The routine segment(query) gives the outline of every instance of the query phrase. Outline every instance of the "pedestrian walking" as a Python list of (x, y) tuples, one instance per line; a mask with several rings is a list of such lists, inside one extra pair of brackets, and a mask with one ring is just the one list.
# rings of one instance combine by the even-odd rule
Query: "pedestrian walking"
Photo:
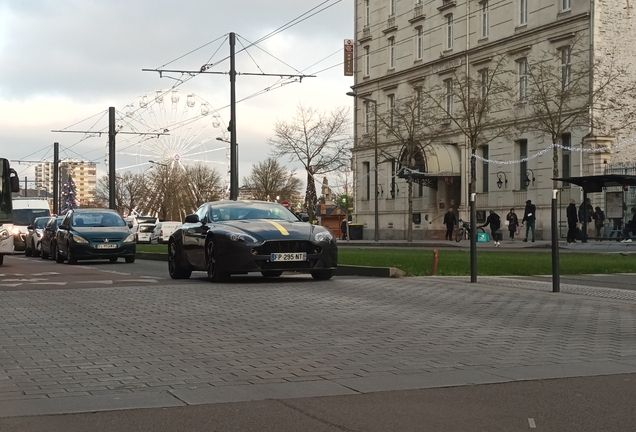
[(342, 240), (347, 240), (347, 220), (345, 219), (343, 219), (340, 227), (342, 235)]
[(451, 241), (453, 240), (454, 225), (455, 226), (457, 222), (452, 206), (450, 207), (444, 217), (443, 224), (446, 225), (446, 232), (445, 239)]
[(596, 230), (596, 235), (598, 241), (602, 240), (603, 236), (602, 230), (604, 229), (605, 214), (598, 205), (592, 215), (594, 221), (594, 225)]
[(485, 224), (481, 226), (483, 228), (490, 225), (491, 230), (491, 234), (496, 248), (500, 245), (500, 239), (501, 233), (498, 232), (501, 226), (501, 221), (500, 216), (496, 214), (494, 210), (490, 210), (487, 218)]
[(567, 238), (567, 243), (575, 243), (576, 232), (578, 220), (576, 207), (575, 200), (571, 199), (569, 204), (566, 210), (566, 214), (568, 227)]
[(507, 224), (508, 222), (509, 237), (511, 241), (514, 241), (515, 234), (518, 232), (519, 226), (519, 220), (514, 208), (511, 208), (509, 213), (507, 214), (506, 218)]
[(535, 242), (535, 233), (536, 211), (536, 205), (532, 204), (531, 200), (527, 200), (526, 205), (524, 211), (524, 216), (522, 220), (522, 227), (525, 223), (526, 228), (525, 237), (522, 242), (528, 242), (528, 234), (531, 230), (532, 238), (532, 242)]
[(632, 241), (630, 233), (636, 233), (636, 208), (632, 206), (631, 211), (632, 215), (632, 219), (628, 222), (625, 225), (625, 227), (623, 231), (624, 240), (622, 240), (622, 242), (627, 243), (631, 243)]

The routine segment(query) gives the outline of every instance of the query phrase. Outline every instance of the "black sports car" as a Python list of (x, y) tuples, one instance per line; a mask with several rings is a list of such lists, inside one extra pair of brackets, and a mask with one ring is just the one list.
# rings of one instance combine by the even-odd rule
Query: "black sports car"
[(225, 280), (232, 274), (245, 274), (251, 272), (261, 272), (264, 277), (278, 277), (285, 271), (308, 272), (317, 280), (326, 280), (331, 278), (337, 265), (337, 246), (335, 236), (326, 228), (301, 221), (281, 204), (261, 201), (219, 201), (202, 204), (195, 214), (186, 216), (184, 224), (171, 235), (168, 245), (168, 266), (170, 276), (174, 279), (189, 278), (193, 270), (207, 271), (208, 277), (215, 281)]

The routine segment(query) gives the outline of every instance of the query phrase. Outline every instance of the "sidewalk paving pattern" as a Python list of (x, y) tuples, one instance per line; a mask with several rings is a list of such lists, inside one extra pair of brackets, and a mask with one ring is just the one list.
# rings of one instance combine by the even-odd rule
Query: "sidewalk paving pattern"
[(419, 277), (398, 279), (339, 278), (326, 282), (280, 280), (277, 284), (244, 283), (238, 278), (227, 284), (141, 286), (74, 290), (0, 292), (0, 416), (31, 415), (297, 397), (353, 394), (389, 390), (437, 387), (579, 376), (636, 373), (636, 313), (634, 292), (564, 285), (561, 294), (550, 293), (550, 283), (523, 281), (512, 278), (479, 278), (476, 285), (459, 278)]

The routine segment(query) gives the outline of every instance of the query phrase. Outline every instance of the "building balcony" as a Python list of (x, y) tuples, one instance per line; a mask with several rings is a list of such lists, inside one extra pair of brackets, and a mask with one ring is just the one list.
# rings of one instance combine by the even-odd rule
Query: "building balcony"
[(414, 7), (413, 13), (413, 17), (408, 20), (411, 24), (425, 19), (426, 16), (424, 15), (423, 10), (423, 4), (419, 4)]

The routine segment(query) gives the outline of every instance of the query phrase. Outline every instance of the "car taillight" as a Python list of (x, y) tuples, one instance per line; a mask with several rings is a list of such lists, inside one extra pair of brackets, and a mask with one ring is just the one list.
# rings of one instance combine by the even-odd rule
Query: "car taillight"
[(160, 231), (160, 236), (163, 237), (163, 230)]

